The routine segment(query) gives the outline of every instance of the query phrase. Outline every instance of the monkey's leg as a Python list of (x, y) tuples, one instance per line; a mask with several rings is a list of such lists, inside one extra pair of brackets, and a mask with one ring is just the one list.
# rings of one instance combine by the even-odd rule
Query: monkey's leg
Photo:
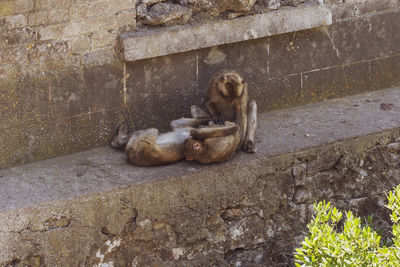
[(130, 137), (130, 136), (128, 133), (128, 128), (127, 124), (122, 124), (118, 129), (117, 135), (115, 135), (110, 143), (110, 146), (114, 148), (123, 149), (125, 149), (126, 144), (127, 144)]
[(243, 150), (248, 153), (254, 153), (258, 150), (257, 149), (255, 142), (255, 134), (257, 126), (257, 106), (255, 101), (254, 100), (250, 102), (248, 107), (247, 128), (246, 134), (243, 146)]
[(190, 131), (190, 135), (194, 138), (199, 140), (203, 140), (209, 138), (218, 137), (222, 137), (235, 134), (239, 129), (240, 128), (236, 125), (232, 125), (234, 126), (211, 127), (207, 128), (202, 128), (194, 129)]
[(240, 150), (243, 146), (247, 129), (248, 124), (247, 123), (247, 119), (248, 114), (247, 107), (248, 103), (247, 102), (247, 93), (236, 105), (236, 116), (235, 123), (240, 127), (239, 129), (239, 133), (240, 141), (237, 150)]
[(196, 105), (192, 105), (191, 108), (191, 114), (193, 118), (210, 118), (211, 121), (210, 114), (209, 116), (208, 112)]
[(193, 127), (195, 128), (199, 126), (199, 125), (206, 124), (212, 119), (209, 118), (183, 118), (175, 120), (174, 120), (170, 122), (170, 126), (173, 130), (179, 128), (189, 127)]

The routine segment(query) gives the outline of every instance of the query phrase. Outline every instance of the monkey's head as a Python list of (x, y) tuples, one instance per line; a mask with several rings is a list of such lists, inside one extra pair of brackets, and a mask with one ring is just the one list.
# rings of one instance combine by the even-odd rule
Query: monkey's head
[(204, 146), (202, 142), (203, 141), (192, 139), (194, 138), (188, 138), (184, 143), (184, 152), (186, 159), (186, 160), (190, 161), (198, 159), (204, 152)]
[(243, 78), (238, 74), (235, 72), (225, 72), (217, 81), (217, 82), (220, 94), (225, 97), (232, 98), (236, 98), (241, 96), (247, 85)]

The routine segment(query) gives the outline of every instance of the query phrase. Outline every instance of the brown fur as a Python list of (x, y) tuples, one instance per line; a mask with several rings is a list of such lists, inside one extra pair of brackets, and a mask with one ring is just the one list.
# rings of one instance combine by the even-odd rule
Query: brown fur
[[(248, 93), (247, 84), (237, 71), (225, 70), (221, 70), (212, 77), (207, 93), (207, 98), (206, 107), (214, 122), (218, 124), (224, 124), (224, 120), (234, 121), (239, 127), (239, 134), (240, 140), (237, 149), (242, 149), (249, 153), (254, 153), (257, 149), (255, 143), (255, 130), (257, 125), (256, 120), (257, 107), (255, 101), (251, 102), (252, 107), (249, 111), (248, 102)], [(248, 121), (248, 117), (252, 117), (252, 121)]]
[(221, 70), (212, 77), (207, 93), (207, 98), (206, 107), (214, 122), (218, 124), (224, 124), (224, 120), (233, 121), (239, 126), (239, 134), (240, 140), (238, 146), (239, 150), (242, 146), (244, 141), (247, 125), (247, 103), (248, 99), (247, 84), (239, 74), (235, 71)]
[(173, 138), (171, 142), (160, 144), (157, 143), (158, 135), (158, 130), (153, 128), (142, 131), (135, 132), (130, 138), (125, 150), (127, 156), (130, 163), (137, 166), (152, 166), (163, 165), (173, 163), (183, 159), (184, 157), (184, 152), (182, 146), (183, 141), (187, 139), (185, 138), (181, 141), (177, 141), (181, 139), (177, 136), (180, 135), (189, 134), (190, 129), (186, 129), (176, 130), (171, 132)]
[[(184, 141), (190, 138), (191, 134), (198, 137), (213, 139), (222, 138), (233, 133), (237, 132), (237, 126), (208, 126), (204, 125), (211, 119), (203, 118), (182, 118), (171, 122), (172, 131), (164, 134), (159, 135), (158, 130), (153, 128), (145, 130), (136, 131), (128, 136), (125, 130), (125, 126), (121, 126), (117, 136), (116, 135), (110, 145), (116, 148), (121, 148), (125, 147), (125, 151), (131, 164), (138, 166), (153, 166), (169, 164), (179, 161), (185, 158), (184, 147)], [(202, 125), (204, 128), (194, 128)]]
[(206, 164), (211, 163), (220, 162), (228, 160), (234, 156), (235, 152), (240, 140), (239, 135), (239, 128), (236, 124), (231, 126), (222, 126), (222, 128), (225, 128), (225, 136), (217, 136), (213, 134), (208, 135), (207, 132), (201, 130), (209, 128), (196, 129), (192, 130), (191, 133), (192, 138), (187, 139), (184, 144), (184, 152), (187, 160), (194, 160), (198, 162)]

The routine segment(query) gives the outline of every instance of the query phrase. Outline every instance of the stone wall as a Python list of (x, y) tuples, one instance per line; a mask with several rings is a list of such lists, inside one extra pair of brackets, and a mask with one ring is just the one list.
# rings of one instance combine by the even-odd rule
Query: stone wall
[[(165, 130), (169, 120), (188, 114), (188, 107), (192, 104), (200, 104), (204, 98), (203, 92), (211, 75), (221, 68), (233, 68), (239, 70), (248, 82), (251, 97), (256, 97), (261, 111), (269, 110), (372, 90), (399, 85), (399, 36), (391, 33), (399, 32), (399, 21), (398, 1), (391, 0), (379, 1), (338, 1), (325, 3), (331, 8), (335, 18), (335, 24), (329, 27), (260, 39), (128, 63), (121, 61), (116, 52), (118, 34), (136, 29), (143, 31), (152, 28), (162, 29), (173, 23), (182, 23), (174, 19), (161, 25), (146, 25), (140, 12), (152, 13), (157, 4), (152, 1), (116, 0), (82, 1), (30, 0), (0, 0), (0, 141), (0, 168), (70, 153), (106, 144), (114, 132), (118, 123), (128, 119), (134, 124), (134, 128), (156, 127)], [(179, 6), (171, 8), (177, 12), (190, 9), (190, 16), (182, 22), (190, 24), (217, 19), (229, 19), (231, 12), (227, 6), (239, 6), (234, 16), (270, 11), (281, 5), (296, 5), (303, 1), (216, 1), (219, 11), (213, 11), (209, 1), (178, 1)], [(321, 1), (309, 1), (304, 4), (313, 4)], [(156, 16), (158, 21), (163, 16)]]
[(115, 48), (117, 36), (120, 32), (135, 29), (135, 0), (66, 1), (50, 0), (9, 0), (0, 2), (0, 135), (1, 145), (0, 168), (24, 162), (41, 159), (72, 152), (105, 143), (114, 127), (116, 112), (121, 109), (121, 105), (112, 101), (114, 94), (117, 98), (122, 87), (122, 63), (115, 58)]
[(384, 207), (387, 192), (400, 183), (400, 128), (336, 142), (309, 149), (267, 157), (260, 156), (249, 162), (231, 162), (226, 165), (216, 165), (186, 174), (178, 174), (173, 177), (64, 201), (0, 212), (0, 244), (7, 244), (6, 249), (0, 250), (0, 266), (293, 266), (293, 250), (302, 240), (306, 226), (312, 215), (312, 203), (325, 199), (342, 209), (350, 209), (360, 216), (374, 215), (373, 227), (382, 232), (385, 239), (390, 236), (389, 210)]

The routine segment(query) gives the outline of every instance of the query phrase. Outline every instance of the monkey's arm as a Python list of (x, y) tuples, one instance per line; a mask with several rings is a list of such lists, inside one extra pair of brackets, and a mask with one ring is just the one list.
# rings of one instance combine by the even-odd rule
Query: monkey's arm
[(248, 153), (254, 153), (258, 150), (255, 144), (255, 134), (257, 126), (257, 106), (255, 101), (254, 100), (249, 103), (248, 109), (247, 126), (246, 134), (243, 146), (243, 150)]
[(211, 100), (207, 102), (206, 101), (206, 106), (208, 111), (211, 116), (214, 123), (220, 125), (224, 125), (224, 121), (222, 115), (218, 109), (216, 103)]
[(222, 137), (230, 135), (232, 135), (238, 132), (239, 128), (236, 124), (232, 126), (212, 127), (208, 128), (204, 128), (194, 129), (190, 131), (190, 135), (194, 138), (196, 139), (203, 140), (209, 138), (218, 137)]
[(181, 119), (174, 120), (170, 122), (170, 127), (173, 129), (181, 128), (186, 127), (193, 127), (195, 128), (199, 126), (199, 125), (206, 124), (212, 119), (209, 118), (179, 118)]

